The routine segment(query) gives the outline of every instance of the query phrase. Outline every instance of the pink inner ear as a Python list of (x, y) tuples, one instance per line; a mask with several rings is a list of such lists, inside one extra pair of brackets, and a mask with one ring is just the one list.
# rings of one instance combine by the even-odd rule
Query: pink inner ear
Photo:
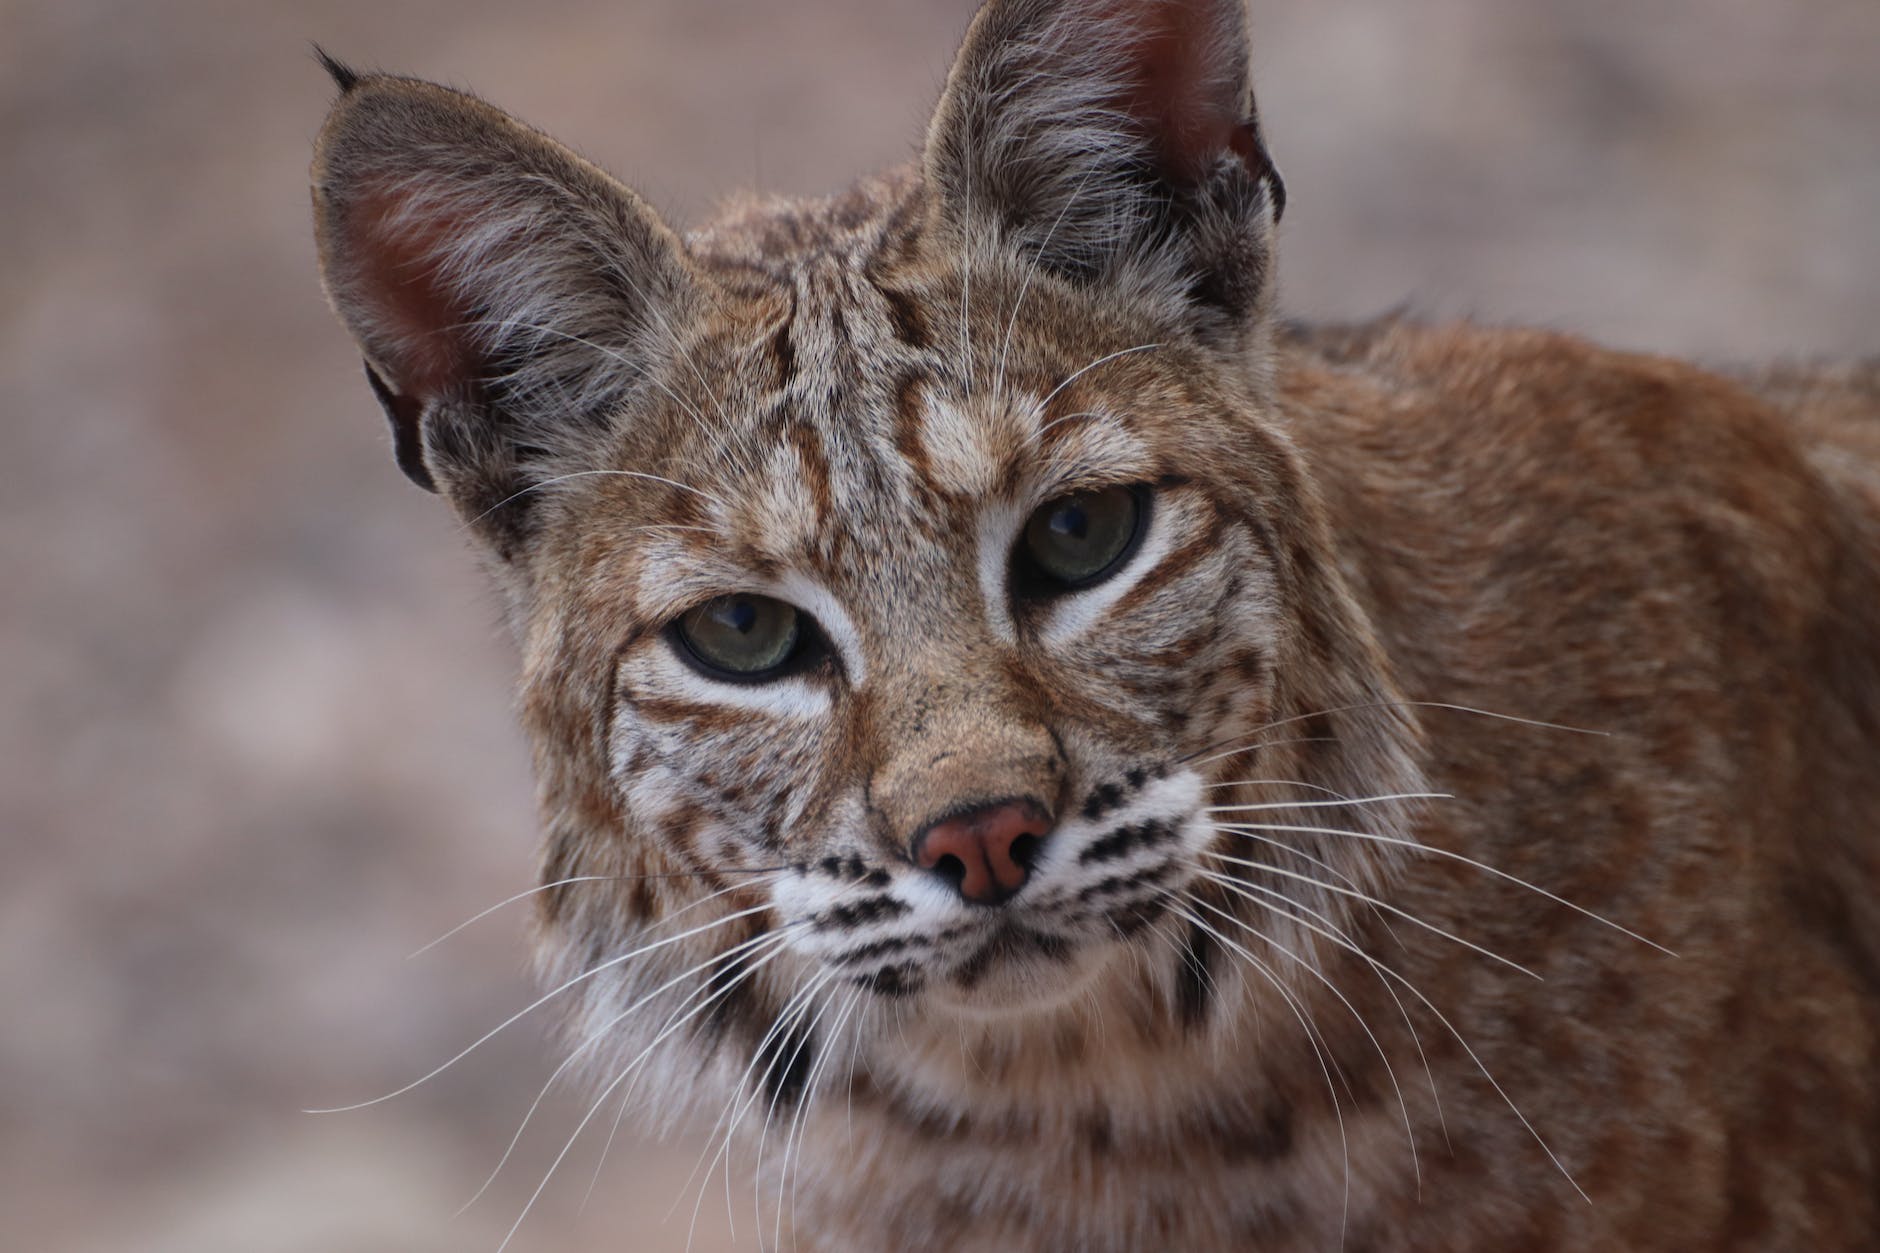
[(1175, 182), (1198, 182), (1221, 155), (1230, 150), (1247, 159), (1236, 139), (1241, 127), (1242, 90), (1238, 28), (1220, 19), (1221, 0), (1171, 0), (1160, 4), (1112, 4), (1109, 11), (1133, 25), (1130, 58), (1136, 74), (1122, 108), (1145, 125), (1160, 158), (1164, 176)]
[(360, 282), (357, 298), (372, 310), (378, 339), (392, 354), (386, 364), (394, 392), (427, 401), (461, 389), (471, 376), (470, 310), (451, 294), (442, 270), (456, 224), (447, 217), (409, 215), (407, 199), (393, 192), (368, 191), (361, 195), (348, 215)]

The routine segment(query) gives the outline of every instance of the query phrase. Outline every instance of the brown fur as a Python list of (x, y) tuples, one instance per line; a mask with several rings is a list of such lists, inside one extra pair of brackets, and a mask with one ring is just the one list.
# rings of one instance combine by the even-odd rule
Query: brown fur
[[(805, 1245), (844, 1250), (1636, 1250), (1869, 1248), (1880, 1225), (1880, 424), (1880, 368), (1790, 368), (1729, 378), (1548, 333), (1451, 326), (1277, 327), (1270, 314), (1273, 226), (1285, 200), (1256, 122), (1234, 0), (993, 0), (972, 28), (919, 165), (821, 203), (747, 203), (682, 239), (606, 175), (477, 101), (413, 80), (348, 75), (314, 161), (315, 216), (330, 295), (361, 344), (411, 477), (441, 490), (484, 540), (516, 621), (546, 832), (540, 951), (603, 1086), (657, 1067), (660, 1113), (701, 1115), (743, 1148)], [(1104, 585), (1065, 597), (1019, 595), (1006, 557), (1029, 510), (1065, 493), (1129, 483), (1154, 498), (1142, 549)], [(1058, 822), (1028, 886), (1004, 906), (965, 906), (911, 862), (908, 841), (939, 817), (1020, 796)], [(678, 659), (667, 624), (712, 597), (745, 591), (789, 600), (828, 637), (799, 673), (754, 686), (703, 679)]]

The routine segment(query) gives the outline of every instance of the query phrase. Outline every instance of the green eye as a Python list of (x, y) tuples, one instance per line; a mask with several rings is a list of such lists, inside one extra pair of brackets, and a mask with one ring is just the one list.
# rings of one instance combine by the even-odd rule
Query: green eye
[(1075, 589), (1098, 582), (1119, 568), (1138, 542), (1147, 510), (1147, 494), (1141, 488), (1122, 486), (1062, 497), (1044, 504), (1032, 514), (1023, 531), (1020, 554), (1022, 571), (1031, 574), (1035, 592), (1044, 594)]
[(799, 614), (792, 606), (768, 597), (744, 594), (720, 597), (688, 611), (678, 619), (673, 629), (685, 652), (706, 671), (724, 678), (764, 678), (781, 667), (796, 654), (802, 634)]

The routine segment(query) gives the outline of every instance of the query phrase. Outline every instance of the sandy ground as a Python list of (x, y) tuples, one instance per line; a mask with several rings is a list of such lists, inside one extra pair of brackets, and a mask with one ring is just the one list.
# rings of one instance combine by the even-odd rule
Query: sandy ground
[[(416, 961), (404, 954), (531, 880), (532, 821), (524, 755), (507, 710), (513, 660), (466, 545), (441, 505), (401, 479), (349, 344), (320, 301), (306, 217), (305, 155), (330, 92), (306, 46), (475, 88), (600, 159), (682, 220), (739, 185), (811, 193), (910, 152), (970, 8), (968, 0), (640, 0), (387, 3), (0, 1), (0, 958), (0, 1243), (10, 1250), (287, 1253), (496, 1249), (583, 1107), (555, 1103), (486, 1198), (456, 1219), (556, 1060), (546, 1030), (528, 1023), (416, 1093), (359, 1113), (314, 1118), (299, 1109), (374, 1096), (426, 1071), (529, 998), (520, 911), (501, 913)], [(1289, 312), (1350, 318), (1406, 301), (1429, 313), (1540, 321), (1628, 346), (1716, 358), (1880, 350), (1880, 7), (1871, 0), (1255, 0), (1262, 107), (1293, 193), (1281, 258)], [(663, 1221), (693, 1162), (694, 1140), (652, 1147), (630, 1119), (583, 1207), (600, 1146), (584, 1142), (536, 1205), (512, 1249), (653, 1252), (684, 1247), (691, 1194)], [(751, 1247), (746, 1190), (734, 1243), (715, 1186), (693, 1248)]]

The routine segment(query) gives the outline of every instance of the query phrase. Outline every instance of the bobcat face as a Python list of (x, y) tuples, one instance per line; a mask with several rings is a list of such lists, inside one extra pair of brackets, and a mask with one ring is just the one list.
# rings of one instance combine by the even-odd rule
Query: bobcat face
[[(1072, 293), (1024, 269), (976, 276), (981, 318), (1013, 332), (1010, 353), (965, 367), (950, 334), (911, 343), (892, 325), (890, 296), (861, 277), (867, 262), (794, 271), (794, 287), (751, 297), (738, 333), (693, 352), (717, 392), (667, 377), (672, 465), (688, 467), (685, 489), (602, 474), (569, 483), (569, 544), (582, 544), (599, 517), (620, 516), (622, 543), (587, 560), (620, 569), (593, 615), (628, 622), (609, 661), (608, 768), (629, 826), (710, 880), (755, 867), (791, 946), (847, 982), (880, 993), (1033, 1004), (1066, 996), (1101, 955), (1160, 916), (1214, 834), (1204, 815), (1203, 750), (1244, 740), (1268, 711), (1279, 619), (1272, 524), (1219, 476), (1199, 431), (1219, 424), (1228, 389), (1151, 325), (1093, 337)], [(946, 299), (956, 275), (943, 288), (917, 297), (941, 328), (974, 312)]]
[[(362, 347), (405, 473), (446, 497), (485, 547), (523, 646), (523, 718), (533, 741), (546, 829), (539, 947), (588, 1049), (640, 1062), (658, 1051), (719, 1059), (735, 1093), (753, 1077), (776, 1092), (814, 1087), (817, 1023), (891, 1001), (897, 1046), (875, 1058), (878, 1073), (953, 1033), (958, 1008), (1018, 1033), (1065, 1020), (1074, 1002), (1116, 1006), (1141, 1038), (1236, 1030), (1242, 1000), (1310, 997), (1319, 949), (1398, 859), (1365, 835), (1399, 830), (1397, 795), (1417, 789), (1416, 729), (1336, 561), (1317, 491), (1271, 411), (1270, 255), (1283, 196), (1247, 86), (1241, 6), (1229, 0), (1005, 0), (981, 13), (943, 96), (919, 166), (819, 204), (749, 205), (683, 238), (607, 174), (478, 100), (428, 84), (332, 68), (343, 92), (315, 155), (315, 213), (328, 292)], [(1244, 812), (1284, 825), (1285, 839), (1227, 829)], [(1351, 805), (1332, 832), (1309, 806)], [(1255, 839), (1273, 859), (1241, 879)], [(858, 1011), (857, 1042), (882, 1023)]]

